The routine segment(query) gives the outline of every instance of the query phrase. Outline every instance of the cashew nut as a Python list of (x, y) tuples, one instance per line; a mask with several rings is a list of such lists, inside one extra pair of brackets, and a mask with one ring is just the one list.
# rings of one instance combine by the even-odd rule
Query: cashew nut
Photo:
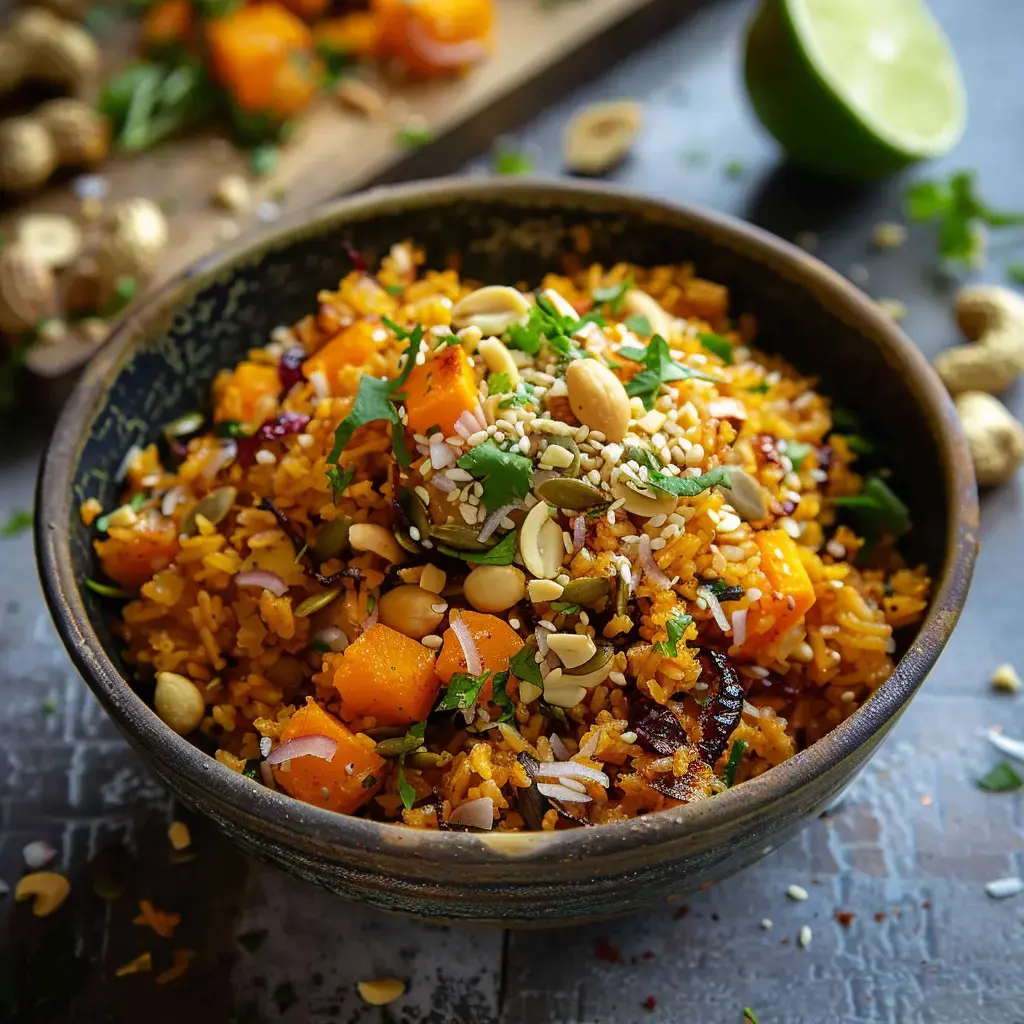
[(1017, 420), (999, 400), (984, 392), (969, 391), (961, 394), (955, 399), (955, 404), (972, 457), (979, 486), (992, 486), (1007, 481), (1024, 461), (1024, 424)]
[(55, 872), (41, 871), (25, 875), (18, 881), (15, 891), (15, 900), (19, 903), (33, 898), (33, 915), (37, 917), (46, 917), (61, 907), (70, 893), (70, 883), (64, 876)]
[(354, 551), (361, 552), (370, 552), (379, 556), (389, 563), (399, 563), (403, 561), (405, 556), (390, 530), (378, 524), (364, 523), (355, 523), (350, 527), (349, 536), (349, 544)]
[(623, 304), (623, 309), (626, 317), (641, 316), (645, 317), (649, 323), (654, 334), (658, 334), (667, 339), (671, 337), (672, 331), (672, 318), (667, 312), (652, 296), (641, 290), (633, 288), (626, 293)]
[(937, 371), (950, 392), (955, 395), (967, 391), (1002, 392), (1024, 371), (1024, 299), (1009, 289), (998, 286), (978, 286), (963, 289), (957, 297), (956, 315), (959, 326), (972, 345), (957, 346), (940, 354), (935, 363)]

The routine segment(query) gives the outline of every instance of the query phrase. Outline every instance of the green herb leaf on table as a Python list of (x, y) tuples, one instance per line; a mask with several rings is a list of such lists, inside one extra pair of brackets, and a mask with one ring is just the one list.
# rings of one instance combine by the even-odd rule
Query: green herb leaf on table
[(734, 348), (733, 343), (717, 334), (710, 332), (698, 332), (697, 336), (703, 347), (720, 358), (725, 365), (734, 365)]
[(648, 477), (650, 483), (658, 489), (679, 497), (693, 497), (714, 486), (731, 487), (731, 477), (728, 470), (722, 466), (695, 477), (673, 477), (658, 473), (650, 473)]
[(517, 549), (517, 532), (513, 530), (504, 537), (498, 544), (486, 551), (466, 551), (454, 549), (442, 544), (435, 542), (436, 549), (443, 554), (453, 557), (459, 558), (468, 563), (480, 565), (509, 565), (513, 562)]
[(491, 439), (470, 449), (457, 462), (458, 467), (469, 472), (483, 483), (483, 501), (489, 511), (493, 511), (504, 505), (514, 504), (528, 494), (531, 486), (533, 470), (533, 464), (530, 459), (516, 451), (507, 452), (498, 447)]
[(435, 708), (435, 711), (466, 710), (473, 705), (491, 673), (486, 671), (479, 676), (473, 676), (466, 673), (457, 672), (452, 675), (445, 692)]
[(507, 145), (497, 148), (492, 157), (491, 168), (494, 173), (500, 175), (520, 175), (532, 173), (535, 168), (533, 162), (526, 152)]
[(1019, 790), (1024, 784), (1024, 780), (1010, 764), (1004, 761), (976, 781), (978, 788), (988, 792), (1009, 792)]
[(759, 1020), (754, 1010), (746, 1006), (743, 1011), (745, 1024), (760, 1024)]
[(432, 129), (427, 125), (408, 125), (398, 131), (394, 137), (397, 144), (408, 149), (422, 148), (434, 141), (435, 135)]
[(682, 641), (687, 628), (692, 624), (693, 620), (691, 615), (676, 612), (673, 617), (666, 622), (665, 626), (668, 636), (667, 641), (659, 641), (654, 645), (657, 651), (669, 657), (676, 657), (678, 653), (678, 645)]
[(279, 165), (280, 153), (278, 146), (273, 143), (262, 143), (251, 150), (249, 157), (249, 170), (255, 177), (266, 177), (275, 173)]
[(733, 786), (736, 772), (740, 762), (748, 746), (747, 741), (741, 739), (737, 739), (732, 742), (727, 763), (723, 771), (722, 780), (726, 786), (731, 788)]
[(875, 538), (881, 528), (898, 537), (908, 532), (911, 525), (909, 509), (884, 481), (879, 476), (870, 476), (865, 479), (860, 495), (833, 498), (834, 505), (848, 510), (859, 518), (865, 533), (871, 539)]
[(628, 397), (640, 397), (647, 409), (652, 409), (662, 384), (689, 379), (698, 379), (715, 382), (716, 378), (682, 365), (673, 360), (667, 341), (660, 335), (655, 335), (645, 349), (625, 347), (618, 350), (618, 354), (624, 358), (643, 364), (646, 368), (634, 376), (625, 386)]
[(27, 530), (31, 527), (33, 520), (33, 514), (31, 510), (18, 509), (11, 512), (7, 518), (0, 527), (0, 536), (9, 537), (17, 535)]
[(600, 286), (592, 290), (592, 298), (596, 304), (607, 304), (613, 315), (618, 315), (626, 295), (633, 287), (633, 281), (627, 278), (619, 283), (607, 286)]
[(516, 678), (524, 682), (528, 682), (538, 687), (543, 688), (543, 682), (539, 666), (534, 659), (534, 648), (530, 646), (524, 646), (510, 659), (509, 669)]
[(628, 317), (624, 322), (624, 326), (632, 333), (646, 337), (651, 337), (653, 330), (650, 320), (647, 316), (641, 314)]

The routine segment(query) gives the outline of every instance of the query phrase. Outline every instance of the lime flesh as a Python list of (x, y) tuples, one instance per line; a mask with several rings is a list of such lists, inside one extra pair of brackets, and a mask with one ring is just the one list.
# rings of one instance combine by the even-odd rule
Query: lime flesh
[(962, 80), (953, 51), (923, 0), (764, 0), (750, 25), (747, 38), (745, 70), (748, 95), (759, 118), (796, 163), (825, 173), (866, 180), (886, 175), (914, 161), (947, 153), (963, 134), (966, 107)]

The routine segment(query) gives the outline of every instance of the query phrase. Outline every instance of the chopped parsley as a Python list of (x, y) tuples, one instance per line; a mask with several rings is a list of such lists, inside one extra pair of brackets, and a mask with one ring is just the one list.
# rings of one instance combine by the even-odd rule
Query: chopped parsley
[(351, 483), (356, 471), (356, 466), (349, 467), (343, 470), (337, 465), (328, 467), (326, 473), (329, 485), (331, 489), (333, 502), (336, 506), (341, 495), (344, 491)]
[[(411, 458), (405, 442), (404, 428), (393, 400), (412, 371), (423, 338), (423, 327), (419, 324), (410, 332), (385, 319), (385, 323), (400, 339), (409, 341), (405, 364), (399, 376), (393, 380), (381, 380), (366, 374), (361, 375), (357, 396), (350, 412), (336, 428), (334, 445), (326, 461), (336, 466), (341, 453), (359, 427), (371, 422), (385, 420), (392, 424), (392, 442), (397, 462), (406, 469), (411, 465)], [(328, 474), (328, 480), (336, 495), (336, 478)]]
[(682, 640), (687, 629), (693, 622), (692, 616), (676, 612), (673, 617), (666, 622), (665, 626), (668, 637), (667, 641), (658, 641), (654, 646), (658, 652), (670, 657), (676, 657), (678, 653), (678, 645)]
[(266, 177), (275, 173), (278, 167), (280, 154), (278, 147), (272, 143), (264, 143), (252, 148), (249, 157), (249, 168), (252, 174), (257, 177)]
[[(133, 512), (139, 512), (146, 499), (145, 493), (140, 492), (132, 496), (128, 504)], [(96, 529), (100, 532), (104, 533), (108, 531), (113, 512), (100, 516), (96, 521)]]
[(787, 440), (785, 451), (785, 455), (790, 461), (794, 470), (799, 471), (806, 458), (810, 453), (812, 449), (812, 445), (796, 440)]
[(1009, 792), (1019, 790), (1024, 784), (1024, 780), (1009, 763), (1004, 761), (976, 781), (978, 788), (988, 792)]
[(254, 953), (258, 952), (265, 942), (269, 935), (269, 929), (255, 929), (253, 930), (236, 936), (236, 940), (247, 952)]
[(729, 340), (717, 334), (710, 332), (698, 332), (697, 336), (703, 347), (720, 358), (725, 365), (732, 365), (734, 361), (734, 346)]
[(467, 673), (457, 672), (452, 675), (445, 692), (435, 709), (437, 711), (466, 710), (473, 705), (490, 675), (490, 671), (486, 671), (479, 676), (473, 676)]
[(658, 489), (679, 497), (693, 497), (714, 486), (731, 487), (731, 478), (728, 470), (723, 467), (719, 467), (696, 477), (673, 477), (658, 473), (650, 473), (648, 478), (650, 483)]
[(913, 184), (906, 192), (904, 202), (906, 214), (912, 220), (938, 223), (939, 229), (938, 252), (943, 260), (970, 265), (979, 263), (983, 254), (981, 230), (983, 226), (998, 228), (1024, 225), (1024, 213), (995, 211), (976, 193), (974, 171), (958, 171), (946, 181), (924, 181)]
[(498, 394), (508, 394), (514, 392), (511, 375), (505, 372), (497, 372), (491, 374), (488, 378), (487, 382), (488, 386), (488, 395), (491, 396)]
[(406, 126), (398, 131), (395, 136), (395, 140), (400, 146), (410, 149), (422, 148), (430, 144), (436, 138), (433, 131), (428, 125), (412, 124)]
[(633, 333), (647, 337), (650, 337), (653, 332), (651, 323), (648, 317), (642, 314), (628, 317), (624, 322), (624, 326)]
[(533, 684), (543, 689), (543, 682), (539, 666), (534, 659), (534, 650), (532, 646), (523, 646), (509, 662), (509, 669), (519, 680)]
[(572, 338), (572, 334), (580, 329), (585, 323), (592, 322), (602, 326), (606, 323), (600, 314), (592, 312), (579, 319), (560, 314), (544, 296), (538, 296), (536, 305), (532, 307), (526, 325), (514, 324), (509, 328), (510, 344), (531, 355), (539, 354), (542, 337), (556, 351), (570, 359), (590, 357), (588, 353), (581, 349)]
[(592, 297), (596, 304), (607, 304), (613, 315), (618, 315), (626, 295), (633, 288), (633, 281), (628, 278), (618, 283), (607, 286), (600, 286), (593, 289)]
[(492, 440), (488, 440), (470, 449), (457, 462), (458, 467), (471, 473), (483, 482), (483, 500), (488, 510), (493, 511), (504, 505), (514, 504), (529, 493), (532, 481), (533, 467), (531, 460), (517, 451), (504, 451)]
[(910, 529), (911, 523), (909, 510), (903, 502), (880, 477), (870, 476), (865, 479), (860, 495), (833, 498), (835, 506), (847, 509), (856, 515), (862, 522), (866, 535), (876, 536), (880, 528), (884, 529), (897, 536), (903, 535)]
[(494, 173), (500, 175), (519, 175), (531, 173), (534, 169), (534, 163), (525, 152), (506, 144), (498, 148), (492, 156), (491, 167)]
[(0, 536), (7, 537), (14, 536), (23, 532), (31, 527), (33, 520), (33, 513), (29, 510), (20, 509), (12, 511), (4, 523), (0, 527)]
[(669, 382), (695, 378), (713, 382), (717, 379), (673, 361), (667, 341), (661, 335), (655, 335), (645, 349), (627, 347), (620, 349), (618, 354), (627, 359), (643, 364), (646, 368), (634, 376), (626, 385), (627, 396), (641, 398), (646, 409), (652, 409), (662, 385)]
[(731, 787), (734, 783), (735, 774), (741, 760), (748, 746), (747, 741), (741, 739), (737, 739), (732, 742), (727, 763), (723, 771), (722, 780), (727, 787)]
[(507, 408), (511, 406), (521, 406), (536, 405), (536, 399), (534, 386), (528, 382), (520, 381), (515, 390), (514, 393), (502, 399), (499, 403), (499, 408)]
[(512, 565), (517, 548), (517, 533), (514, 529), (504, 537), (498, 544), (486, 551), (474, 551), (453, 549), (434, 540), (435, 545), (438, 551), (451, 557), (455, 557), (472, 564), (489, 565)]
[(245, 428), (244, 424), (236, 420), (225, 420), (217, 424), (214, 429), (215, 436), (234, 439), (245, 438), (249, 436)]
[(555, 601), (551, 603), (551, 608), (555, 611), (567, 615), (578, 614), (581, 610), (580, 604), (562, 601)]

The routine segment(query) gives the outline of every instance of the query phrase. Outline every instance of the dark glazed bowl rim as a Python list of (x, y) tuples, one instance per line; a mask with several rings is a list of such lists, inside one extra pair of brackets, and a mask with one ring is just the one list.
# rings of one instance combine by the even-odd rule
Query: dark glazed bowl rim
[[(76, 666), (120, 728), (159, 763), (163, 772), (220, 805), (224, 817), (260, 817), (280, 836), (326, 845), (360, 857), (400, 855), (438, 866), (502, 864), (508, 878), (521, 863), (535, 879), (538, 867), (587, 858), (582, 869), (598, 873), (600, 859), (628, 857), (643, 848), (657, 860), (656, 849), (699, 831), (717, 831), (737, 818), (752, 820), (842, 762), (899, 714), (934, 664), (951, 633), (967, 595), (977, 549), (978, 505), (972, 464), (948, 394), (924, 357), (867, 296), (825, 265), (781, 239), (725, 215), (601, 185), (527, 178), (510, 180), (446, 179), (380, 188), (304, 211), (191, 267), (151, 296), (124, 320), (89, 368), (63, 411), (40, 468), (35, 533), (38, 564), (49, 609)], [(880, 340), (893, 369), (904, 376), (928, 419), (942, 456), (949, 516), (943, 564), (931, 606), (915, 639), (890, 678), (862, 708), (811, 747), (759, 777), (707, 801), (596, 828), (495, 837), (481, 834), (417, 831), (326, 811), (269, 790), (226, 768), (169, 729), (136, 694), (106, 654), (90, 622), (74, 572), (66, 524), (74, 513), (72, 483), (81, 448), (114, 376), (148, 325), (199, 284), (209, 282), (261, 253), (323, 229), (324, 224), (366, 221), (379, 212), (463, 202), (484, 203), (490, 201), (539, 206), (628, 211), (651, 220), (668, 218), (727, 247), (740, 248), (746, 258), (778, 265)]]

